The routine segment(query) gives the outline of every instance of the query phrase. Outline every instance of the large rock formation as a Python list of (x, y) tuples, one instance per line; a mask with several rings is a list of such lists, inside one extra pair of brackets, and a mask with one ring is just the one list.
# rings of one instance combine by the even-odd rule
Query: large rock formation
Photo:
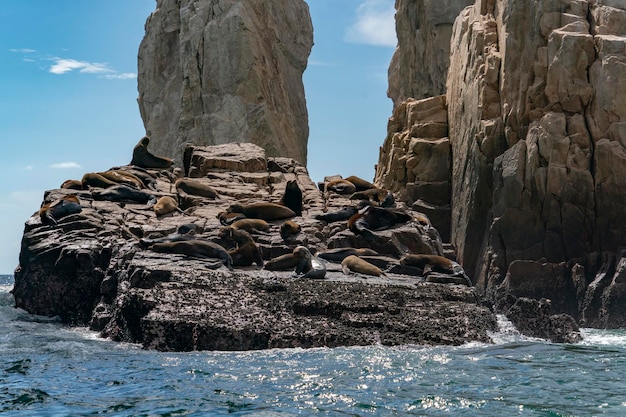
[[(523, 2), (508, 0), (477, 0), (474, 5), (464, 9), (455, 22), (451, 38), (451, 55), (446, 87), (448, 135), (451, 147), (451, 239), (460, 261), (479, 286), (497, 300), (495, 304), (508, 309), (512, 304), (507, 297), (550, 297), (553, 311), (564, 311), (572, 314), (587, 325), (616, 327), (625, 325), (626, 321), (620, 305), (624, 305), (623, 260), (621, 248), (626, 242), (626, 207), (623, 196), (626, 191), (626, 93), (626, 3), (619, 1), (554, 0), (538, 2)], [(417, 155), (413, 147), (402, 153), (401, 146), (395, 146), (394, 162), (389, 162), (391, 134), (382, 147), (376, 182), (402, 188), (397, 171), (410, 158), (430, 158), (430, 151)], [(396, 112), (405, 104), (398, 104), (390, 123), (390, 132), (409, 132), (422, 122), (415, 118), (402, 126), (395, 126)], [(399, 73), (410, 81), (417, 75)], [(430, 88), (431, 82), (424, 82), (424, 92)], [(406, 17), (397, 17), (400, 26)]]
[[(256, 145), (245, 143), (205, 147), (187, 146), (185, 154), (185, 178), (210, 187), (218, 195), (211, 198), (185, 192), (176, 183), (175, 170), (139, 169), (128, 165), (111, 171), (138, 175), (146, 186), (140, 191), (155, 197), (173, 197), (182, 209), (158, 217), (150, 205), (131, 199), (128, 189), (120, 199), (119, 187), (51, 190), (45, 194), (44, 204), (69, 195), (77, 196), (83, 209), (78, 213), (62, 212), (55, 225), (35, 213), (26, 224), (13, 292), (17, 306), (32, 313), (60, 317), (65, 323), (87, 325), (112, 339), (140, 343), (147, 348), (163, 350), (192, 350), (211, 349), (230, 350), (375, 344), (460, 344), (469, 341), (490, 341), (488, 332), (495, 329), (495, 315), (477, 296), (476, 290), (467, 286), (432, 282), (458, 282), (459, 276), (400, 264), (399, 259), (406, 252), (447, 255), (436, 230), (424, 222), (423, 216), (401, 206), (397, 208), (416, 218), (376, 232), (374, 241), (352, 231), (345, 220), (334, 221), (316, 218), (356, 205), (356, 201), (313, 184), (302, 164), (287, 158), (270, 158)], [(379, 255), (361, 257), (386, 271), (386, 276), (378, 277), (354, 273), (345, 275), (339, 262), (325, 261), (326, 279), (293, 278), (293, 265), (277, 272), (257, 265), (227, 268), (217, 259), (156, 251), (151, 245), (161, 239), (193, 239), (220, 244), (229, 249), (234, 245), (222, 233), (223, 225), (217, 216), (234, 203), (282, 202), (288, 181), (295, 181), (302, 193), (302, 215), (290, 218), (302, 227), (299, 234), (281, 237), (282, 220), (269, 221), (269, 229), (251, 234), (265, 261), (293, 252), (295, 246), (304, 245), (313, 251), (350, 247), (375, 249)], [(562, 333), (552, 326), (549, 316), (534, 318), (546, 327), (545, 336)], [(567, 332), (571, 341), (580, 338), (576, 328)], [(195, 230), (193, 237), (179, 230)]]
[(305, 165), (307, 158), (308, 120), (302, 76), (313, 44), (312, 26), (307, 4), (302, 0), (158, 0), (156, 9), (148, 19), (145, 26), (146, 32), (138, 53), (138, 83), (140, 112), (155, 152), (173, 158), (181, 164), (184, 144), (211, 145), (235, 142), (250, 142), (262, 146), (270, 156), (290, 157)]

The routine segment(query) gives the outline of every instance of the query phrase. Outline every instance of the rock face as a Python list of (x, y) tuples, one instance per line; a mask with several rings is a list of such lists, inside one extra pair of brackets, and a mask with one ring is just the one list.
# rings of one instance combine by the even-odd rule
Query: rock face
[[(412, 217), (418, 214), (401, 205), (394, 209), (410, 215), (410, 219), (374, 233), (375, 239), (352, 231), (346, 219), (335, 221), (317, 216), (330, 215), (359, 203), (312, 183), (304, 166), (289, 158), (267, 158), (263, 149), (251, 143), (239, 143), (206, 147), (188, 146), (185, 151), (185, 181), (194, 181), (217, 192), (217, 196), (203, 197), (178, 190), (176, 170), (140, 170), (129, 165), (110, 169), (119, 173), (131, 171), (150, 185), (140, 190), (155, 198), (169, 195), (179, 202), (179, 209), (158, 217), (150, 204), (140, 203), (119, 192), (120, 187), (51, 190), (44, 195), (47, 203), (68, 195), (77, 195), (83, 211), (57, 218), (55, 224), (44, 224), (37, 212), (27, 221), (13, 291), (17, 306), (33, 313), (59, 317), (68, 324), (86, 325), (115, 340), (139, 343), (150, 349), (183, 351), (211, 349), (228, 350), (378, 344), (460, 344), (469, 341), (490, 341), (489, 332), (497, 326), (494, 313), (480, 301), (474, 288), (463, 285), (434, 283), (430, 280), (457, 282), (454, 276), (400, 264), (399, 257), (407, 252), (435, 255), (446, 255), (436, 229)], [(267, 265), (236, 266), (229, 270), (220, 259), (203, 256), (201, 252), (183, 254), (157, 250), (158, 241), (212, 242), (234, 252), (237, 246), (222, 234), (224, 213), (233, 203), (246, 204), (257, 202), (282, 203), (288, 181), (295, 181), (302, 194), (302, 215), (290, 218), (300, 226), (300, 233), (281, 237), (282, 220), (268, 221), (269, 228), (250, 232)], [(293, 278), (293, 265), (280, 270), (269, 270), (268, 261), (290, 253), (300, 244), (315, 253), (338, 248), (373, 248), (378, 254), (360, 257), (386, 271), (383, 277), (343, 272), (339, 261), (323, 261), (327, 272), (324, 279)]]
[(389, 68), (389, 80), (388, 95), (393, 101), (395, 107), (407, 99), (420, 99), (445, 94), (446, 88), (446, 75), (450, 60), (450, 40), (454, 21), (462, 9), (474, 2), (474, 0), (396, 0), (396, 30), (398, 41), (398, 45)]
[[(623, 327), (626, 319), (619, 306), (624, 304), (621, 248), (626, 242), (626, 205), (623, 198), (626, 187), (626, 116), (624, 104), (626, 97), (626, 4), (619, 1), (563, 1), (521, 2), (509, 0), (479, 0), (459, 14), (451, 34), (451, 53), (446, 85), (447, 120), (452, 159), (450, 163), (451, 193), (451, 242), (456, 249), (458, 259), (479, 287), (496, 300), (496, 305), (507, 297), (551, 298), (551, 311), (570, 313), (586, 325), (605, 327)], [(381, 153), (376, 183), (402, 187), (397, 171), (416, 151), (388, 145), (389, 135)], [(416, 121), (391, 127), (404, 103), (396, 105), (389, 132), (410, 132)], [(394, 163), (389, 163), (390, 148), (395, 149)], [(399, 73), (410, 81), (417, 75)], [(397, 17), (399, 27), (408, 17)], [(430, 88), (431, 82), (424, 82), (424, 92)], [(524, 280), (532, 276), (533, 286)]]
[(173, 158), (181, 165), (184, 144), (211, 145), (238, 142), (255, 143), (267, 150), (268, 155), (290, 157), (306, 165), (308, 132), (308, 119), (302, 78), (313, 43), (312, 26), (307, 4), (302, 0), (201, 0), (158, 0), (156, 9), (145, 23), (146, 34), (139, 48), (138, 61), (138, 83), (140, 112), (154, 151), (159, 154)]

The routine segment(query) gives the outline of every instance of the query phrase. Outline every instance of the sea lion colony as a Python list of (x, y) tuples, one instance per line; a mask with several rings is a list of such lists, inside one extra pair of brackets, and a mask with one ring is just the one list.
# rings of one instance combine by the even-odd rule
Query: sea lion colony
[[(175, 168), (171, 159), (154, 155), (148, 151), (149, 138), (143, 137), (134, 148), (131, 164), (101, 172), (87, 173), (80, 180), (67, 180), (61, 185), (62, 189), (77, 191), (54, 201), (44, 202), (38, 213), (43, 224), (54, 226), (66, 216), (79, 213), (82, 207), (78, 197), (90, 195), (93, 200), (107, 201), (128, 206), (132, 212), (148, 216), (151, 211), (157, 219), (174, 216), (193, 216), (197, 208), (209, 204), (219, 204), (222, 209), (213, 219), (205, 219), (205, 227), (199, 227), (194, 223), (181, 225), (178, 231), (158, 236), (143, 236), (144, 232), (133, 231), (139, 247), (144, 250), (188, 256), (221, 262), (227, 268), (263, 268), (269, 271), (293, 271), (292, 277), (319, 279), (327, 278), (327, 267), (363, 278), (370, 276), (384, 277), (389, 270), (399, 274), (416, 276), (432, 282), (472, 284), (460, 265), (432, 250), (427, 253), (412, 253), (407, 250), (416, 246), (398, 244), (390, 250), (392, 243), (403, 239), (395, 234), (392, 239), (382, 231), (392, 231), (398, 227), (429, 228), (427, 218), (423, 213), (415, 213), (395, 201), (393, 194), (355, 176), (346, 178), (332, 177), (319, 184), (319, 192), (327, 203), (339, 198), (344, 204), (313, 213), (306, 219), (302, 213), (309, 214), (304, 195), (296, 179), (287, 179), (279, 201), (234, 201), (214, 188), (208, 178), (181, 178), (180, 170)], [(319, 229), (330, 230), (329, 235), (342, 233), (346, 242), (337, 241), (326, 247), (320, 245), (308, 247), (302, 224), (313, 221)], [(280, 236), (283, 254), (262, 249), (257, 240), (273, 240), (276, 235)], [(155, 185), (159, 182), (170, 183), (169, 190), (160, 189)]]

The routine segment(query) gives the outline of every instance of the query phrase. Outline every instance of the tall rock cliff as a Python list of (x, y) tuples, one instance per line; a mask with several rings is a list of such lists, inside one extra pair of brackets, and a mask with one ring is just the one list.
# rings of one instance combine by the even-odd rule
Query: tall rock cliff
[[(614, 327), (626, 325), (623, 303), (626, 292), (626, 259), (621, 249), (626, 243), (626, 107), (626, 4), (618, 0), (547, 0), (535, 3), (506, 0), (477, 0), (458, 15), (450, 36), (450, 60), (445, 92), (450, 158), (451, 241), (457, 249), (457, 257), (479, 286), (505, 304), (507, 295), (550, 298), (554, 309), (571, 313), (587, 325)], [(411, 136), (427, 118), (426, 112), (398, 124), (397, 106), (388, 126), (390, 134), (381, 149), (376, 184), (392, 184), (399, 189), (412, 178), (396, 174), (409, 159), (431, 159), (430, 153), (398, 145), (398, 136)], [(431, 88), (431, 82), (423, 81), (423, 87), (412, 90), (422, 94)], [(397, 53), (409, 60), (417, 47), (403, 51)], [(418, 80), (418, 74), (399, 72), (407, 80)], [(409, 17), (396, 16), (399, 28)], [(398, 12), (410, 9), (398, 0)], [(391, 76), (390, 85), (399, 85)], [(413, 172), (413, 178), (426, 175)]]
[(157, 7), (145, 23), (146, 32), (138, 53), (138, 73), (139, 107), (151, 145), (156, 153), (169, 156), (181, 163), (184, 144), (211, 145), (235, 142), (251, 142), (265, 148), (269, 156), (291, 157), (304, 164), (307, 158), (308, 118), (302, 77), (313, 42), (313, 31), (307, 3), (301, 0), (157, 0)]

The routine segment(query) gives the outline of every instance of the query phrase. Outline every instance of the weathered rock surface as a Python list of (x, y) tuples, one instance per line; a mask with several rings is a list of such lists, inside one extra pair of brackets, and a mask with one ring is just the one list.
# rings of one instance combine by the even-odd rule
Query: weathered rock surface
[(388, 94), (396, 108), (402, 102), (408, 99), (419, 99), (446, 94), (446, 77), (450, 59), (450, 40), (454, 21), (462, 9), (474, 2), (474, 0), (396, 0), (396, 30), (398, 41), (398, 45), (389, 67), (389, 81)]
[[(64, 195), (77, 194), (83, 211), (57, 219), (57, 225), (44, 225), (37, 213), (27, 221), (13, 291), (17, 306), (33, 313), (59, 317), (68, 324), (86, 325), (115, 340), (140, 343), (146, 348), (164, 350), (222, 349), (230, 350), (375, 344), (459, 344), (469, 341), (490, 341), (488, 332), (496, 327), (495, 314), (478, 299), (475, 289), (462, 285), (427, 283), (420, 268), (400, 266), (398, 258), (408, 250), (440, 255), (445, 253), (436, 230), (415, 220), (375, 233), (379, 240), (372, 242), (348, 229), (347, 221), (328, 222), (315, 219), (316, 215), (333, 212), (356, 203), (347, 196), (323, 191), (311, 181), (302, 165), (289, 158), (266, 158), (262, 149), (253, 144), (243, 143), (206, 147), (189, 146), (185, 151), (185, 175), (213, 188), (218, 198), (188, 198), (186, 210), (157, 217), (150, 205), (124, 201), (104, 201), (93, 198), (99, 190), (50, 190), (44, 199), (51, 202)], [(219, 259), (190, 257), (182, 254), (158, 253), (148, 248), (153, 242), (177, 231), (179, 226), (193, 224), (197, 231), (193, 238), (218, 243), (229, 249), (232, 243), (221, 238), (218, 214), (235, 202), (243, 204), (260, 201), (280, 203), (288, 180), (295, 180), (302, 192), (303, 215), (291, 218), (301, 226), (300, 234), (283, 239), (279, 232), (281, 221), (270, 221), (269, 232), (252, 234), (265, 260), (292, 252), (296, 245), (306, 245), (312, 252), (341, 247), (372, 247), (380, 254), (366, 259), (387, 271), (386, 276), (344, 275), (339, 262), (326, 262), (326, 279), (299, 279), (292, 277), (293, 267), (285, 271), (271, 271), (253, 266), (227, 269)], [(172, 170), (148, 170), (156, 185), (147, 191), (156, 196), (168, 195), (179, 198)]]
[[(623, 196), (626, 189), (626, 138), (624, 106), (626, 98), (626, 4), (620, 1), (562, 1), (522, 2), (507, 0), (479, 0), (459, 13), (451, 33), (451, 53), (446, 85), (447, 130), (450, 146), (450, 237), (459, 261), (480, 288), (500, 306), (503, 297), (550, 298), (551, 313), (567, 312), (586, 325), (605, 327), (624, 327), (621, 249), (626, 243), (626, 207)], [(376, 183), (399, 189), (411, 187), (405, 161), (415, 157), (415, 149), (405, 146), (416, 121), (402, 115), (412, 101), (398, 93), (392, 96), (396, 104), (377, 170)], [(407, 85), (418, 80), (420, 75), (408, 70), (397, 73)], [(396, 54), (412, 57), (416, 48), (425, 48), (426, 43), (419, 47), (411, 46)], [(397, 16), (399, 28), (418, 16)], [(423, 86), (414, 92), (428, 91), (433, 82), (422, 80)], [(419, 159), (431, 158), (430, 151), (420, 150)], [(410, 8), (397, 2), (398, 12), (407, 13)], [(406, 192), (401, 200), (410, 202), (416, 197)], [(390, 76), (390, 86), (400, 84), (394, 77)], [(520, 286), (520, 277), (531, 282)], [(428, 170), (413, 175), (428, 176)]]
[(139, 107), (147, 133), (152, 139), (151, 146), (155, 153), (173, 158), (181, 165), (183, 144), (211, 145), (235, 142), (250, 142), (262, 146), (269, 155), (293, 158), (306, 166), (308, 131), (308, 119), (302, 78), (313, 43), (312, 26), (307, 4), (302, 0), (193, 0), (158, 0), (156, 9), (148, 19), (145, 26), (146, 32), (138, 53), (138, 73)]

